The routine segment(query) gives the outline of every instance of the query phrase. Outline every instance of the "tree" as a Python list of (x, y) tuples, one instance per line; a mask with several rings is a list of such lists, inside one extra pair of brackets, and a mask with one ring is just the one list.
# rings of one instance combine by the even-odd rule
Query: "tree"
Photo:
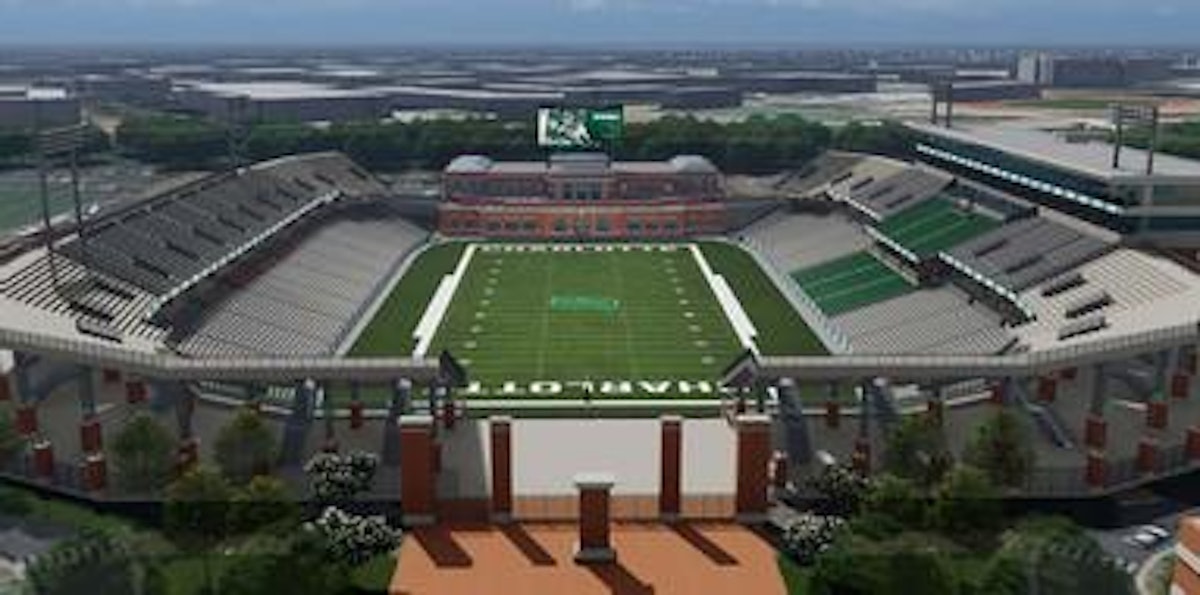
[(221, 474), (203, 467), (197, 467), (185, 474), (169, 486), (163, 508), (165, 533), (181, 548), (201, 555), (204, 563), (205, 593), (218, 593), (217, 589), (213, 582), (210, 559), (210, 550), (228, 534), (228, 525), (230, 502), (233, 496), (233, 490)]
[(1060, 517), (1026, 519), (1002, 536), (1002, 544), (992, 556), (980, 578), (976, 592), (986, 595), (1023, 595), (1035, 587), (1038, 592), (1059, 595), (1130, 595), (1135, 592), (1130, 577), (1111, 563), (1102, 548), (1080, 527), (1068, 519)]
[(229, 525), (231, 532), (241, 534), (249, 533), (271, 526), (281, 526), (290, 521), (299, 519), (300, 509), (298, 504), (291, 496), (285, 484), (279, 479), (266, 476), (258, 476), (251, 480), (247, 486), (235, 492), (231, 503)]
[(986, 532), (993, 529), (999, 524), (1002, 508), (999, 493), (984, 473), (972, 467), (960, 465), (949, 472), (938, 486), (930, 513), (930, 524), (949, 536), (968, 537)]
[(865, 515), (873, 515), (877, 518), (882, 517), (889, 519), (901, 528), (918, 529), (925, 526), (929, 501), (928, 495), (916, 485), (913, 481), (890, 474), (885, 474), (874, 479), (863, 500), (862, 510)]
[(953, 460), (946, 443), (944, 433), (937, 423), (925, 416), (907, 416), (887, 436), (883, 459), (883, 468), (898, 477), (908, 479), (923, 487), (935, 485), (952, 465)]
[(318, 453), (305, 465), (305, 472), (309, 477), (314, 495), (321, 502), (337, 502), (349, 500), (359, 493), (368, 490), (373, 482), (379, 461), (375, 454), (357, 451), (344, 455), (333, 453)]
[(401, 538), (400, 531), (389, 526), (383, 516), (363, 516), (351, 514), (330, 505), (316, 520), (304, 524), (304, 530), (319, 537), (328, 557), (353, 565), (358, 565), (378, 555), (391, 552), (398, 546)]
[(246, 555), (235, 558), (223, 574), (237, 579), (222, 581), (222, 595), (257, 595), (264, 594), (319, 595), (348, 592), (350, 585), (351, 568), (339, 561), (328, 558), (320, 538), (305, 531), (283, 539), (278, 552), (258, 555)]
[(959, 592), (959, 586), (945, 559), (948, 553), (931, 542), (923, 535), (903, 534), (891, 539), (876, 540), (853, 534), (849, 534), (838, 540), (817, 558), (810, 583), (811, 592), (818, 595), (907, 595), (911, 593), (926, 595), (953, 595)]
[(979, 427), (964, 451), (963, 461), (985, 472), (995, 485), (1007, 487), (1019, 487), (1023, 485), (1034, 465), (1035, 453), (1027, 432), (1015, 413), (1007, 410), (1001, 410)]
[(140, 564), (125, 541), (107, 533), (86, 531), (79, 535), (53, 546), (50, 551), (36, 558), (27, 571), (30, 584), (37, 595), (78, 595), (86, 593), (151, 593), (148, 583), (152, 576)]
[(870, 484), (868, 480), (851, 467), (843, 465), (828, 465), (818, 475), (809, 479), (809, 486), (818, 493), (820, 499), (816, 507), (820, 514), (848, 517), (858, 512), (860, 503)]
[(788, 523), (783, 532), (783, 541), (784, 549), (802, 564), (812, 564), (819, 554), (829, 548), (845, 525), (845, 521), (839, 517), (814, 515), (810, 513), (803, 513)]
[(247, 484), (254, 476), (269, 474), (278, 455), (275, 436), (259, 415), (250, 410), (246, 409), (239, 412), (218, 434), (215, 445), (215, 454), (218, 465), (228, 480), (238, 485)]
[(174, 472), (174, 440), (168, 430), (147, 414), (138, 414), (131, 419), (129, 423), (118, 432), (110, 449), (113, 459), (115, 482), (122, 489), (130, 492), (141, 493), (157, 492), (169, 482)]

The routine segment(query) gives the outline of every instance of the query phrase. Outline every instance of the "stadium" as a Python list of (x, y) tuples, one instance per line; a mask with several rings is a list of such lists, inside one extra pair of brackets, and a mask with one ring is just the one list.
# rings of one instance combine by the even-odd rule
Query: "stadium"
[[(1162, 173), (1096, 170), (1097, 147), (1071, 144), (1046, 131), (1003, 132), (913, 124), (919, 140), (908, 159), (836, 151), (766, 181), (771, 196), (746, 198), (727, 191), (727, 180), (704, 156), (680, 155), (663, 161), (621, 162), (600, 151), (552, 152), (540, 162), (502, 162), (480, 154), (456, 157), (442, 171), (442, 193), (434, 198), (403, 195), (339, 153), (293, 155), (205, 176), (86, 221), (8, 260), (0, 270), (0, 345), (9, 350), (3, 396), (18, 403), (17, 425), (33, 446), (12, 472), (97, 501), (123, 497), (106, 479), (103, 441), (139, 410), (167, 419), (179, 438), (181, 465), (210, 457), (215, 429), (246, 405), (266, 416), (281, 438), (280, 471), (288, 478), (315, 452), (354, 449), (380, 453), (385, 472), (374, 496), (400, 505), (407, 523), (444, 518), (559, 518), (577, 515), (575, 473), (600, 470), (617, 476), (615, 516), (762, 519), (773, 497), (803, 497), (803, 479), (831, 461), (846, 461), (867, 473), (878, 466), (886, 433), (905, 415), (938, 419), (956, 451), (997, 407), (1017, 411), (1034, 438), (1039, 465), (1016, 493), (1029, 498), (1100, 499), (1145, 482), (1193, 471), (1200, 462), (1196, 376), (1200, 278), (1195, 255), (1200, 163), (1162, 158)], [(1131, 202), (1127, 185), (1161, 190), (1162, 201)], [(1042, 145), (1014, 145), (1035, 134)], [(1145, 155), (1127, 148), (1127, 164)], [(1166, 228), (1170, 247), (1154, 242)]]

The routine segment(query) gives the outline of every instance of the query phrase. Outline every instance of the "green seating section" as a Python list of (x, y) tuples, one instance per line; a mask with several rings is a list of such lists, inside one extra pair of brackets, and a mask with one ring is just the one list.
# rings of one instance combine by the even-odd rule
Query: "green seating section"
[(878, 230), (922, 258), (927, 257), (948, 249), (1000, 226), (1001, 222), (982, 214), (965, 212), (957, 207), (953, 201), (943, 195), (904, 210), (886, 219), (878, 226)]
[(862, 251), (823, 264), (793, 272), (791, 276), (816, 303), (819, 308), (828, 315), (835, 315), (905, 294), (915, 289), (908, 281), (866, 251)]

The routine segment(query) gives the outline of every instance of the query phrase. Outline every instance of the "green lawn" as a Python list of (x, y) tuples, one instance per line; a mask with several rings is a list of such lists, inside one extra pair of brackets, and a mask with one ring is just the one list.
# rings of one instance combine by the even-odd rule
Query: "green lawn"
[(759, 333), (756, 342), (761, 352), (766, 355), (828, 355), (827, 349), (752, 257), (741, 248), (734, 245), (718, 242), (701, 243), (701, 248), (713, 271), (724, 276)]
[[(511, 245), (485, 245), (475, 254), (434, 339), (431, 352), (449, 349), (466, 365), (472, 379), (492, 388), (511, 381), (523, 384), (539, 381), (635, 381), (634, 394), (646, 394), (636, 381), (713, 380), (740, 351), (736, 337), (689, 250), (683, 246), (657, 247), (625, 246), (557, 252), (545, 245), (541, 251), (519, 251)], [(562, 392), (551, 391), (550, 396), (580, 396), (583, 389), (564, 387)]]
[(835, 315), (906, 294), (913, 290), (913, 286), (905, 279), (867, 252), (862, 251), (823, 264), (793, 272), (792, 276), (826, 314)]
[[(646, 251), (641, 245), (617, 245), (605, 250), (555, 251), (553, 243), (534, 251), (518, 244), (490, 243), (476, 252), (429, 349), (429, 354), (447, 349), (462, 361), (479, 390), (466, 392), (468, 397), (582, 397), (589, 381), (596, 397), (684, 396), (677, 382), (713, 382), (742, 348), (688, 248), (681, 246)], [(758, 347), (766, 354), (827, 354), (824, 346), (749, 254), (736, 246), (714, 242), (700, 245), (712, 269), (725, 277), (759, 332)], [(409, 355), (415, 347), (412, 333), (442, 277), (454, 269), (466, 244), (435, 246), (417, 259), (351, 350), (350, 356)], [(364, 387), (362, 397), (374, 406), (386, 403), (391, 392), (379, 387)], [(340, 403), (349, 399), (348, 390), (336, 388), (332, 397)], [(693, 389), (692, 398), (705, 394)]]
[(415, 348), (412, 333), (443, 276), (453, 271), (467, 244), (459, 242), (453, 242), (430, 247), (414, 261), (377, 313), (375, 317), (358, 338), (348, 355), (353, 356), (373, 356), (406, 355)]

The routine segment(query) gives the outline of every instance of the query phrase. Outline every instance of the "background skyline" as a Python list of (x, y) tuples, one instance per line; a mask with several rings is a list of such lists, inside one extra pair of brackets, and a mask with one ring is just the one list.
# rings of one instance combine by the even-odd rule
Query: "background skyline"
[(1195, 24), (1200, 22), (1200, 3), (1184, 0), (885, 0), (475, 0), (314, 0), (239, 2), (232, 0), (0, 0), (0, 44), (89, 44), (402, 45), (447, 44), (680, 46), (684, 45), (848, 45), (861, 44), (988, 45), (1148, 45), (1196, 43)]

